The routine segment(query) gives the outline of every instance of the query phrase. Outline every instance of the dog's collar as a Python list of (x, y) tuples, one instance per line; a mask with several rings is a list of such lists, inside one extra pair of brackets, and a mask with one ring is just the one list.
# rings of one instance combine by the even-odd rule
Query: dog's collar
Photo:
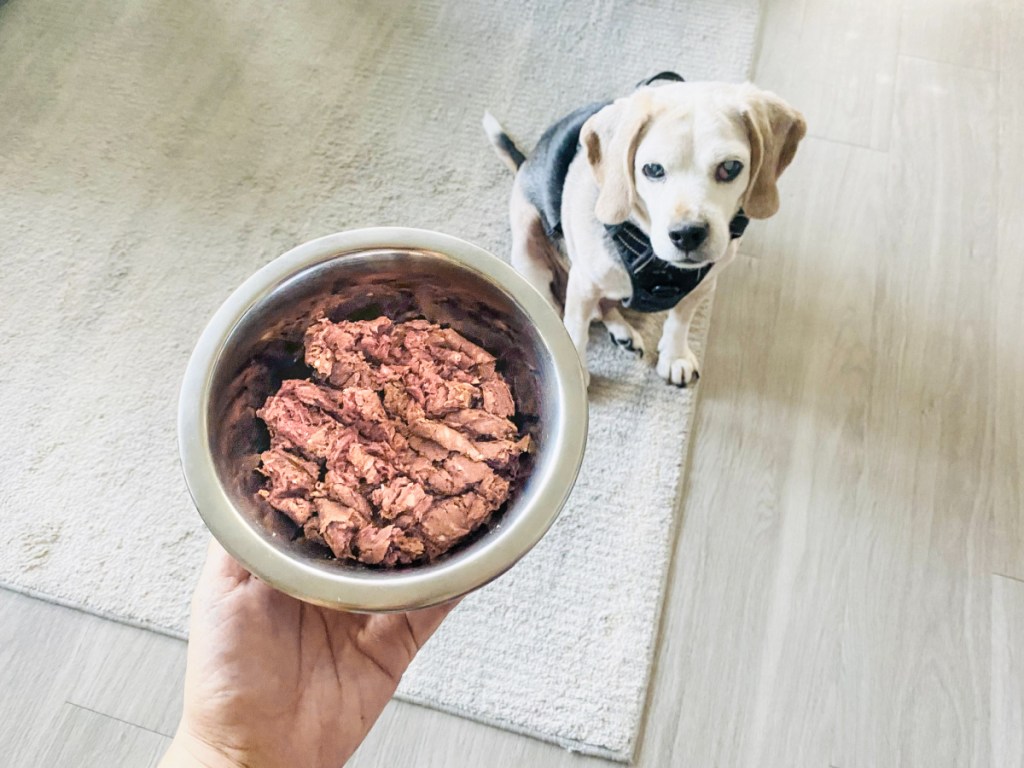
[[(713, 263), (691, 270), (678, 268), (655, 256), (650, 239), (637, 227), (629, 221), (616, 225), (606, 226), (606, 230), (630, 278), (632, 289), (632, 296), (622, 301), (625, 307), (642, 312), (655, 312), (669, 310), (698, 286), (712, 269)], [(741, 209), (729, 223), (730, 239), (739, 238), (745, 231), (749, 219)]]
[(636, 88), (651, 85), (658, 81), (680, 82), (684, 82), (684, 78), (678, 74), (672, 71), (662, 71), (637, 83)]

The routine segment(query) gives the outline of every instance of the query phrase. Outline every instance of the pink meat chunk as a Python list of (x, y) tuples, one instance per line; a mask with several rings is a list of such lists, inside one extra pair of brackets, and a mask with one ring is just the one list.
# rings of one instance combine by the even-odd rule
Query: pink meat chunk
[(529, 451), (530, 437), (526, 436), (517, 441), (506, 440), (478, 441), (473, 445), (484, 461), (488, 462), (491, 466), (502, 469), (506, 468), (524, 452)]
[(409, 446), (417, 453), (427, 458), (432, 461), (440, 461), (448, 457), (450, 452), (446, 448), (431, 440), (415, 436), (410, 436), (408, 440)]
[(476, 437), (481, 437), (497, 439), (506, 439), (517, 435), (517, 427), (510, 420), (493, 415), (485, 410), (468, 408), (453, 412), (444, 417), (444, 422), (448, 425), (466, 432)]
[(264, 497), (270, 505), (286, 514), (298, 525), (304, 524), (314, 512), (309, 497), (315, 487), (320, 469), (317, 463), (292, 454), (278, 446), (262, 453), (260, 470), (268, 479), (268, 487), (260, 491), (260, 495)]
[(315, 515), (304, 523), (303, 528), (303, 533), (307, 540), (323, 546), (328, 546), (327, 542), (320, 533), (320, 519)]
[(461, 495), (447, 498), (433, 505), (423, 517), (420, 526), (427, 542), (433, 549), (443, 552), (468, 535), (483, 523), (496, 508), (492, 502), (474, 492), (468, 492)]
[(318, 496), (324, 496), (345, 506), (353, 509), (366, 519), (370, 519), (372, 515), (372, 508), (368, 500), (356, 489), (355, 484), (340, 478), (331, 471), (327, 471), (324, 481), (314, 494)]
[(271, 448), (262, 454), (260, 470), (267, 482), (259, 493), (272, 506), (296, 523), (307, 540), (328, 547), (335, 557), (377, 567), (396, 567), (437, 559), (490, 519), (509, 497), (521, 454), (528, 450), (529, 441), (510, 419), (516, 412), (510, 389), (496, 369), (495, 356), (452, 330), (419, 319), (397, 324), (384, 317), (375, 320), (334, 323), (326, 319), (315, 322), (305, 333), (305, 359), (313, 372), (312, 380), (287, 379), (256, 414), (265, 421), (271, 436)]
[(449, 327), (441, 331), (445, 341), (449, 348), (456, 351), (470, 359), (474, 365), (489, 364), (495, 362), (495, 357), (479, 346), (471, 342)]
[(384, 385), (383, 390), (384, 394), (383, 405), (388, 414), (401, 421), (411, 422), (425, 417), (425, 413), (421, 405), (413, 399), (408, 390), (401, 382), (389, 382)]
[(386, 358), (391, 338), (385, 335), (391, 327), (391, 321), (385, 317), (365, 323), (332, 323), (325, 319), (311, 326), (305, 337), (306, 361), (322, 378), (336, 387), (378, 387), (382, 380), (380, 375), (368, 361), (367, 357), (378, 361)]
[(498, 417), (509, 418), (515, 414), (515, 406), (508, 385), (500, 379), (495, 378), (481, 383), (483, 407), (484, 410)]
[(381, 485), (372, 492), (371, 497), (373, 503), (379, 509), (381, 517), (388, 520), (393, 520), (401, 516), (408, 515), (414, 520), (418, 520), (422, 515), (433, 503), (433, 497), (425, 491), (422, 485), (406, 477), (399, 476), (395, 478), (385, 485)]
[(422, 556), (425, 550), (424, 542), (420, 539), (410, 536), (393, 524), (378, 528), (374, 527), (362, 528), (356, 538), (356, 547), (359, 551), (357, 559), (365, 564), (392, 566), (411, 563)]
[(315, 459), (326, 458), (328, 450), (334, 438), (333, 434), (338, 428), (338, 423), (329, 416), (304, 404), (288, 393), (279, 393), (269, 398), (261, 409), (255, 414), (267, 424), (273, 442), (285, 450), (291, 449), (308, 458)]
[(465, 456), (456, 454), (445, 460), (444, 467), (456, 483), (460, 491), (477, 484), (494, 475), (494, 472), (486, 463), (475, 461)]
[(427, 419), (419, 419), (409, 424), (409, 429), (412, 434), (432, 441), (448, 450), (464, 454), (475, 460), (483, 460), (483, 455), (470, 439), (456, 429), (445, 424)]
[(425, 397), (423, 402), (425, 411), (431, 415), (440, 415), (459, 410), (469, 408), (478, 394), (478, 388), (471, 384), (463, 382), (442, 382), (425, 392)]
[(359, 532), (370, 524), (369, 520), (356, 509), (327, 498), (319, 498), (314, 501), (317, 512), (320, 534), (338, 559), (354, 557), (352, 545)]

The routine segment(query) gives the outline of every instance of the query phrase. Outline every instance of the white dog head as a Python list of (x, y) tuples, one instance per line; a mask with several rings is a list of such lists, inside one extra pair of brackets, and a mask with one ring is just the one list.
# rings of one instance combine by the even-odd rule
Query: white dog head
[(684, 268), (694, 268), (723, 257), (730, 241), (729, 223), (741, 207), (750, 218), (768, 218), (776, 212), (780, 203), (775, 182), (790, 163), (807, 128), (801, 114), (775, 95), (748, 84), (706, 83), (676, 83), (646, 86), (602, 109), (584, 124), (580, 138), (600, 190), (594, 214), (603, 224), (618, 224), (632, 217), (649, 234), (656, 257)]

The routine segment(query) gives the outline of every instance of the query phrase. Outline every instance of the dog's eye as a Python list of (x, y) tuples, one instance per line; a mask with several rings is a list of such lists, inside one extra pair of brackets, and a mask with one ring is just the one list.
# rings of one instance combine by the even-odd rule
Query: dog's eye
[(665, 171), (662, 165), (657, 163), (649, 163), (642, 166), (642, 171), (645, 176), (650, 179), (660, 179), (664, 177)]
[(720, 182), (730, 182), (736, 178), (743, 169), (743, 165), (740, 161), (734, 160), (728, 160), (719, 164), (716, 169), (715, 176), (716, 180)]

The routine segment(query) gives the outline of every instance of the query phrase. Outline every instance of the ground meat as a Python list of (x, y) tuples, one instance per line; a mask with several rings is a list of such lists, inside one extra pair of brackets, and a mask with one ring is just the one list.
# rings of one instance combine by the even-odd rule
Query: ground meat
[(305, 360), (314, 373), (309, 380), (287, 379), (257, 413), (270, 430), (271, 447), (261, 455), (260, 471), (268, 481), (259, 495), (297, 524), (305, 538), (329, 548), (335, 556), (385, 568), (429, 561), (447, 552), (492, 517), (508, 498), (521, 454), (528, 450), (529, 438), (519, 435), (511, 391), (497, 370), (494, 356), (452, 330), (419, 319), (398, 324), (383, 316), (369, 321), (335, 323), (322, 318), (305, 333)]

